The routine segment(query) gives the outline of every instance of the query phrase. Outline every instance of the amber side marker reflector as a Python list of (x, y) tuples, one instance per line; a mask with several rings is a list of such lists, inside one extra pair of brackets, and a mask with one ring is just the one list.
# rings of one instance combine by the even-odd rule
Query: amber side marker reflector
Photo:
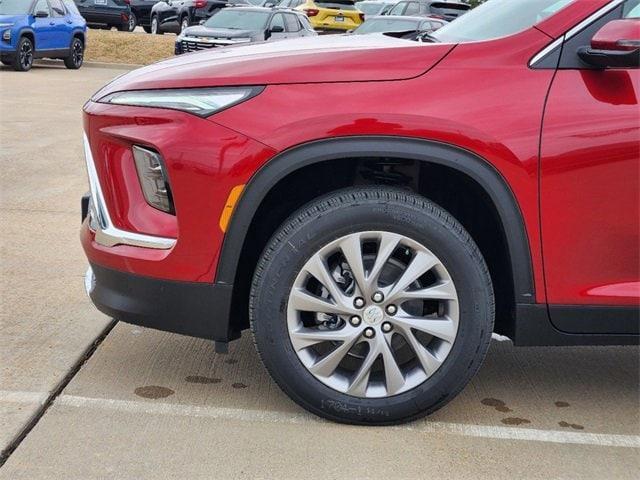
[(230, 220), (233, 213), (234, 208), (245, 186), (246, 185), (242, 184), (234, 187), (229, 194), (226, 203), (224, 207), (219, 221), (219, 225), (222, 231), (226, 233), (227, 228)]

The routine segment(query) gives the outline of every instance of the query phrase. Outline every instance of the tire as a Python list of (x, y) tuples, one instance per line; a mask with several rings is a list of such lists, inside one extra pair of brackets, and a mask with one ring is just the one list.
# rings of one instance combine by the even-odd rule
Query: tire
[(151, 26), (144, 26), (142, 27), (145, 32), (145, 33), (149, 34), (152, 33)]
[(181, 33), (187, 28), (191, 25), (190, 24), (188, 16), (185, 15), (181, 20), (179, 33)]
[(161, 28), (158, 19), (156, 15), (154, 15), (151, 19), (151, 24), (150, 28), (152, 34), (156, 34), (161, 35), (165, 33), (161, 30)]
[(78, 69), (82, 66), (84, 57), (84, 44), (81, 39), (76, 37), (72, 41), (69, 54), (64, 60), (66, 68), (71, 69)]
[(129, 32), (133, 32), (138, 24), (137, 18), (135, 14), (136, 13), (131, 12), (130, 17), (129, 15), (128, 30)]
[[(290, 217), (274, 235), (263, 253), (254, 275), (250, 296), (250, 320), (256, 346), (264, 365), (281, 389), (301, 406), (318, 416), (344, 423), (370, 425), (396, 424), (415, 419), (437, 410), (456, 396), (479, 369), (488, 349), (494, 322), (494, 298), (492, 284), (485, 261), (475, 243), (459, 222), (443, 209), (421, 196), (392, 188), (348, 188), (313, 201)], [(358, 252), (351, 259), (363, 259), (363, 269), (351, 268), (344, 251)], [(379, 250), (391, 254), (381, 270), (375, 266)], [(339, 315), (310, 313), (310, 305), (325, 311), (337, 308)], [(410, 296), (428, 296), (428, 300), (405, 300)], [(317, 296), (326, 297), (322, 307), (318, 307)], [(336, 358), (343, 358), (336, 368), (330, 364)], [(300, 295), (307, 289), (316, 297)], [(432, 334), (418, 333), (417, 327)], [(332, 344), (321, 339), (335, 339)], [(377, 296), (388, 295), (383, 301)]]
[(24, 36), (19, 39), (17, 51), (13, 62), (13, 66), (14, 70), (19, 71), (26, 71), (30, 70), (33, 64), (34, 53), (34, 49), (33, 42), (27, 37)]

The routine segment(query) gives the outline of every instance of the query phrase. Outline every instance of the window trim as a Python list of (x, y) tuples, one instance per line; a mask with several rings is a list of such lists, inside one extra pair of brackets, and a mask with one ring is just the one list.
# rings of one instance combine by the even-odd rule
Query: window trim
[(537, 64), (553, 53), (556, 49), (561, 47), (564, 43), (572, 38), (590, 25), (609, 13), (626, 1), (627, 0), (614, 0), (609, 3), (580, 22), (565, 33), (557, 38), (532, 57), (528, 63), (529, 68), (536, 68)]

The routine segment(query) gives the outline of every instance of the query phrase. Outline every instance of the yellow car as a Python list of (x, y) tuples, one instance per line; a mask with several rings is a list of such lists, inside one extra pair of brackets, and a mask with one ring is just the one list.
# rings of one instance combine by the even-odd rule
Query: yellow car
[(333, 30), (346, 31), (351, 30), (359, 26), (364, 20), (364, 14), (358, 10), (353, 0), (308, 0), (293, 9), (303, 11), (308, 17), (313, 28), (317, 30)]

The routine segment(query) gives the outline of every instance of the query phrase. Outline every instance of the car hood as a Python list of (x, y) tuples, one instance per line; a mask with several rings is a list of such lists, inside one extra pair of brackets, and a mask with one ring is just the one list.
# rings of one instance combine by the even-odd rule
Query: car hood
[(224, 28), (210, 28), (202, 26), (196, 26), (194, 27), (189, 27), (182, 32), (182, 36), (206, 37), (225, 38), (244, 38), (251, 37), (257, 33), (256, 31), (248, 30), (243, 30)]
[(0, 15), (0, 25), (3, 24), (14, 24), (20, 22), (22, 22), (26, 20), (28, 16), (26, 15)]
[(451, 44), (435, 44), (411, 42), (382, 35), (334, 35), (332, 36), (304, 37), (276, 42), (266, 42), (242, 46), (214, 49), (183, 55), (132, 71), (116, 79), (96, 94), (93, 99), (118, 91), (128, 90), (246, 85), (376, 81), (409, 79), (423, 74), (450, 52), (456, 46)]

